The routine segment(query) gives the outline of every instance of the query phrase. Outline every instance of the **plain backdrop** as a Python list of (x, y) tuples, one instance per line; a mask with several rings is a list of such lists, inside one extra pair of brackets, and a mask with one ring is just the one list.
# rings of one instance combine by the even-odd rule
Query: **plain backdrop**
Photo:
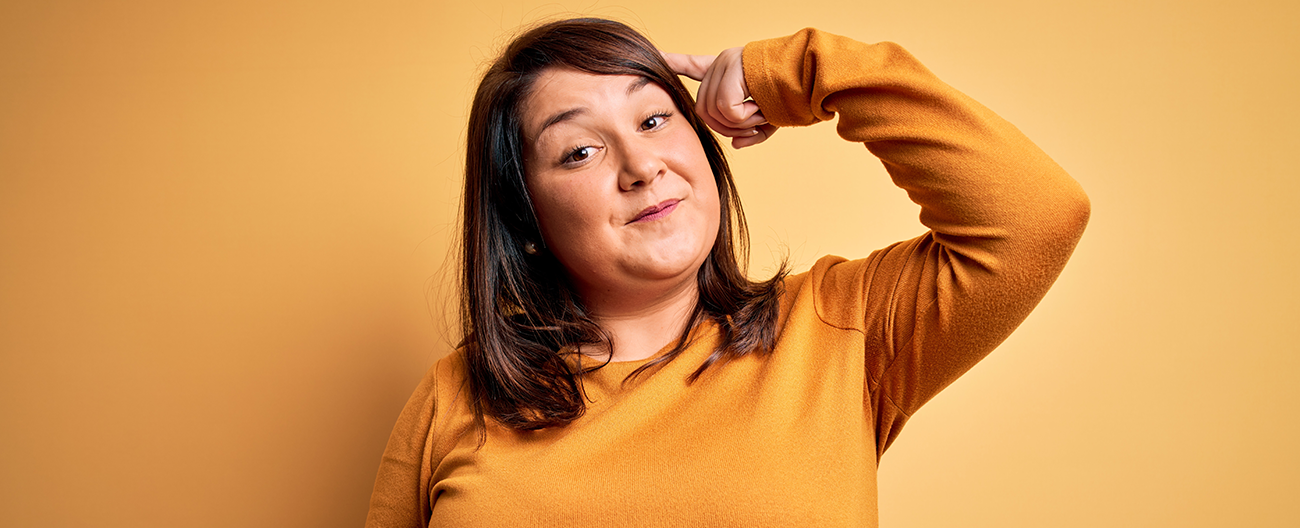
[[(919, 412), (881, 462), (881, 525), (889, 527), (1300, 527), (1300, 284), (1297, 274), (1300, 121), (1300, 2), (938, 0), (690, 2), (674, 0), (536, 3), (508, 1), (5, 1), (0, 2), (0, 526), (346, 527), (362, 524), (378, 459), (400, 408), (423, 373), (458, 337), (447, 256), (456, 228), (465, 117), (480, 68), (523, 23), (578, 13), (624, 19), (666, 49), (704, 54), (812, 26), (866, 41), (899, 41), (942, 78), (1014, 122), (1083, 184), (1093, 200), (1093, 220), (1073, 260), (1039, 308), (997, 352)], [(853, 257), (921, 232), (917, 211), (863, 147), (841, 141), (827, 125), (782, 131), (766, 144), (732, 154), (754, 239), (752, 275), (764, 277), (784, 254), (799, 270), (828, 253)]]

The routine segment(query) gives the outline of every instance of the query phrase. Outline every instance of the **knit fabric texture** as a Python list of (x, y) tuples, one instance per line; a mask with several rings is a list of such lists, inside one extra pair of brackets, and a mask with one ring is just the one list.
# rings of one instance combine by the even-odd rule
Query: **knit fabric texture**
[(528, 432), (512, 430), (489, 421), (482, 447), (464, 393), (465, 373), (459, 350), (436, 363), (413, 394), (392, 433), (376, 480), (367, 527), (766, 526), (864, 527), (877, 525), (877, 462), (913, 412), (1001, 343), (1041, 299), (1064, 266), (1087, 222), (1089, 201), (1075, 181), (1009, 123), (942, 82), (897, 44), (869, 45), (808, 28), (792, 36), (750, 43), (743, 53), (745, 77), (754, 98), (771, 124), (798, 127), (838, 117), (837, 131), (846, 140), (863, 143), (922, 210), (920, 220), (930, 231), (855, 260), (824, 256), (810, 271), (786, 278), (776, 347), (771, 355), (751, 355), (712, 367), (693, 384), (685, 381), (718, 345), (717, 330), (708, 322), (693, 330), (694, 341), (677, 360), (625, 383), (626, 376), (648, 360), (610, 364), (586, 376), (587, 412), (568, 426)]

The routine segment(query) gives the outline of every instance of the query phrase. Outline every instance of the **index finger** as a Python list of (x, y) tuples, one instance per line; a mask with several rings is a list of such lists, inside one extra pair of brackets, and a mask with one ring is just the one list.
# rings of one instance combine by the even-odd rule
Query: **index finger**
[(714, 62), (715, 56), (709, 55), (693, 55), (673, 53), (661, 53), (668, 64), (677, 74), (686, 76), (694, 80), (699, 81), (703, 78), (709, 67)]

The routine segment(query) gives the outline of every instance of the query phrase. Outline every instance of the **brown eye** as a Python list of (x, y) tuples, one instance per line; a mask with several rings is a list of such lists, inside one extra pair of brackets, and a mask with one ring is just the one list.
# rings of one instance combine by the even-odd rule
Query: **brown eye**
[(651, 130), (662, 126), (668, 117), (668, 113), (658, 113), (647, 118), (641, 125), (642, 130)]
[(594, 147), (586, 146), (583, 147), (579, 147), (570, 152), (563, 161), (563, 163), (576, 163), (584, 161), (589, 158), (594, 154)]

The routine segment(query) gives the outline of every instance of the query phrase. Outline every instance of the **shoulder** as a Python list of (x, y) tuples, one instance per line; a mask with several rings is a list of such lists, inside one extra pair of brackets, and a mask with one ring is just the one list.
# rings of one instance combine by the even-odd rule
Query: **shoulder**
[(820, 258), (808, 271), (788, 276), (785, 280), (785, 291), (782, 303), (782, 319), (792, 315), (805, 318), (814, 317), (824, 323), (836, 327), (861, 330), (865, 306), (865, 293), (867, 289), (867, 281), (875, 262), (874, 256), (863, 259), (850, 260), (840, 256), (828, 255)]
[[(407, 402), (396, 428), (405, 430), (409, 442), (434, 444), (444, 441), (471, 422), (472, 412), (468, 403), (466, 387), (466, 373), (463, 348), (458, 348), (430, 366)], [(436, 445), (426, 445), (426, 450), (439, 451)]]
[(466, 398), (467, 372), (465, 360), (465, 347), (459, 347), (434, 363), (427, 371), (420, 387), (428, 386), (428, 396), (435, 404), (435, 412), (449, 412), (460, 407), (466, 407)]

